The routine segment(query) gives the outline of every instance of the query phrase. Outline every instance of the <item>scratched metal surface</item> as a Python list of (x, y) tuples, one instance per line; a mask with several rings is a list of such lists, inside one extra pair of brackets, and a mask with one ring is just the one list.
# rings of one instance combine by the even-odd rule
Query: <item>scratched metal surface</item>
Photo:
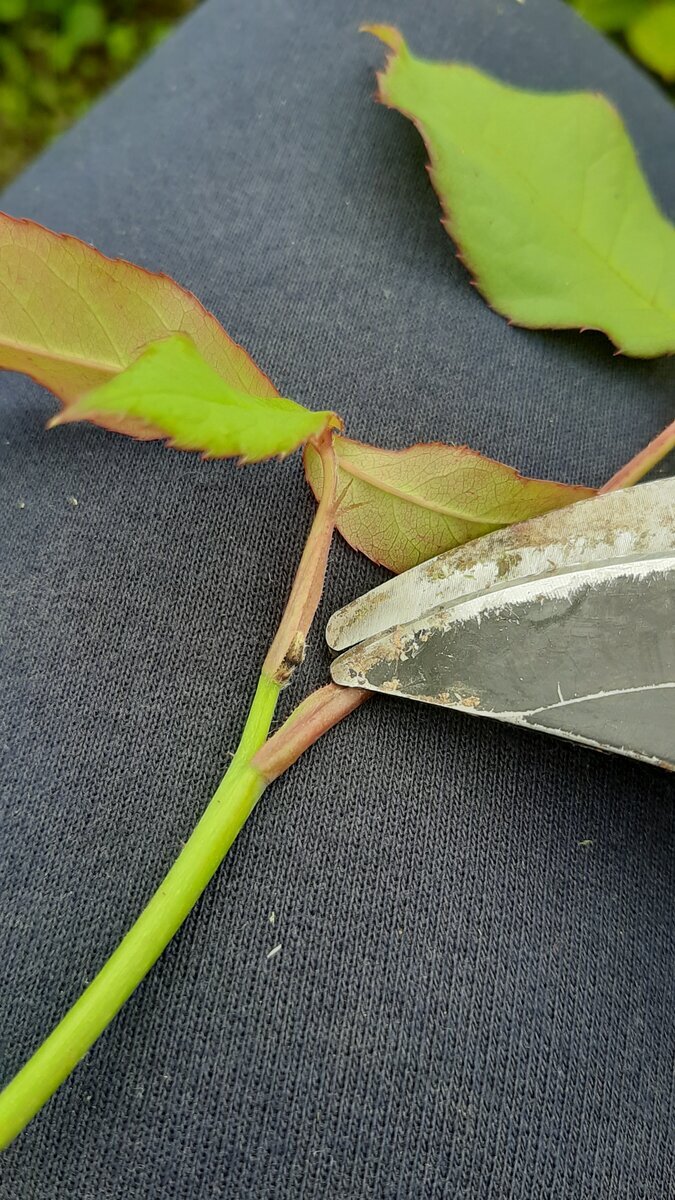
[(675, 478), (667, 478), (577, 503), (569, 507), (492, 533), (438, 556), (388, 581), (337, 611), (328, 622), (326, 637), (332, 649), (341, 650), (396, 626), (413, 620), (431, 609), (503, 583), (558, 570), (576, 564), (628, 557), (637, 553), (661, 553), (675, 549)]
[(369, 641), (339, 657), (333, 665), (333, 679), (341, 685), (364, 687), (526, 726), (662, 766), (675, 769), (675, 554), (581, 567), (527, 582), (513, 582), (463, 601), (433, 609), (429, 614)]

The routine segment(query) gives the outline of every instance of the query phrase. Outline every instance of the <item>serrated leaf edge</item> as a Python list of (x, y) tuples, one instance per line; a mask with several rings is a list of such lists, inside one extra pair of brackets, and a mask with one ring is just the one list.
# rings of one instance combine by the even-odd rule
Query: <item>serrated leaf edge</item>
[[(410, 51), (400, 31), (395, 26), (366, 24), (359, 27), (359, 31), (369, 33), (378, 38), (391, 52), (387, 54), (384, 69), (376, 71), (377, 86), (376, 101), (389, 109), (399, 113), (411, 122), (423, 140), (429, 161), (426, 167), (442, 212), (441, 223), (457, 248), (456, 257), (473, 276), (469, 282), (480, 294), (490, 309), (512, 327), (544, 331), (571, 330), (581, 333), (590, 332), (600, 333), (608, 339), (614, 348), (614, 356), (626, 355), (638, 359), (648, 360), (658, 357), (670, 357), (675, 353), (675, 349), (642, 354), (628, 353), (608, 329), (601, 326), (589, 325), (583, 326), (574, 322), (546, 323), (522, 322), (512, 318), (496, 307), (484, 290), (479, 277), (480, 273), (455, 231), (452, 210), (437, 182), (437, 172), (433, 150), (424, 125), (413, 113), (390, 102), (383, 93), (383, 83), (395, 58), (410, 57)], [(619, 111), (603, 93), (587, 90), (584, 94), (604, 103), (619, 123), (624, 127)], [(641, 166), (636, 154), (636, 167), (641, 171)], [(666, 217), (657, 206), (660, 216)], [(448, 61), (446, 65), (460, 65)]]

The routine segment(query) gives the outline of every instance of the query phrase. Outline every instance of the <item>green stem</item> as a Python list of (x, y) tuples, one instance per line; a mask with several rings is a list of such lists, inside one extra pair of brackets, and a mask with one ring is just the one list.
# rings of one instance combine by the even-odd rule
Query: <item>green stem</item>
[(267, 780), (250, 764), (250, 758), (267, 738), (280, 689), (276, 682), (262, 674), (238, 748), (229, 769), (181, 853), (135, 924), (76, 1003), (0, 1095), (0, 1149), (4, 1149), (19, 1133), (80, 1061), (155, 963), (208, 884), (264, 790)]
[(0, 1150), (5, 1149), (73, 1070), (158, 959), (191, 910), (219, 866), (267, 785), (268, 779), (251, 761), (267, 738), (279, 694), (303, 655), (304, 641), (319, 601), (334, 527), (337, 471), (331, 437), (328, 433), (316, 442), (324, 470), (322, 494), (278, 632), (265, 662), (240, 743), (227, 772), (179, 857), (134, 925), (74, 1006), (0, 1095)]

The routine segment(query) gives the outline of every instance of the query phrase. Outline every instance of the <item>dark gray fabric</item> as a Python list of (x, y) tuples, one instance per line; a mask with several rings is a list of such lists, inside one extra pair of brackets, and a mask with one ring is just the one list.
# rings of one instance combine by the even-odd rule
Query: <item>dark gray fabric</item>
[[(198, 1198), (656, 1199), (675, 1194), (673, 906), (675, 820), (671, 781), (655, 770), (467, 718), (379, 698), (331, 734), (269, 792), (183, 931), (106, 1035), (0, 1164), (0, 1200), (194, 1200)], [(601, 336), (511, 330), (472, 290), (441, 227), (418, 136), (404, 119), (371, 102), (382, 49), (355, 31), (361, 19), (398, 21), (415, 47), (431, 55), (463, 57), (523, 85), (602, 88), (620, 105), (663, 206), (675, 210), (674, 113), (648, 80), (556, 0), (369, 0), (262, 0), (234, 5), (213, 0), (5, 194), (4, 206), (174, 276), (196, 291), (286, 393), (317, 406), (336, 406), (355, 435), (396, 447), (420, 439), (463, 440), (531, 472), (599, 483), (672, 417), (675, 363), (622, 361)], [(28, 381), (2, 377), (3, 723), (1, 1071), (9, 1078), (104, 961), (172, 861), (228, 761), (313, 510), (298, 461), (241, 470), (76, 426), (45, 433), (55, 402)], [(336, 545), (311, 656), (284, 707), (327, 677), (321, 626), (330, 611), (384, 576), (341, 543)]]

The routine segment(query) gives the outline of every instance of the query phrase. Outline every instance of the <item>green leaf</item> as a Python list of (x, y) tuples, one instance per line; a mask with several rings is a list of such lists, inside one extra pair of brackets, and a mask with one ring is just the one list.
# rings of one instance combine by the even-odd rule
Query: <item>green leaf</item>
[(75, 3), (64, 11), (63, 28), (65, 37), (69, 44), (76, 50), (97, 45), (103, 40), (106, 28), (106, 19), (104, 11), (98, 4), (89, 2)]
[(630, 141), (615, 109), (600, 95), (580, 93), (542, 94), (507, 86), (466, 65), (429, 63), (413, 57), (399, 32), (387, 26), (368, 27), (394, 51), (378, 81), (380, 98), (412, 119), (423, 136), (431, 157), (431, 179), (444, 207), (444, 223), (489, 304), (515, 323), (535, 328), (590, 328), (602, 330), (627, 354), (649, 357), (675, 350), (675, 229), (660, 213), (642, 175)]
[[(397, 573), (478, 536), (591, 496), (593, 489), (523, 477), (513, 469), (465, 447), (436, 443), (415, 445), (400, 451), (386, 450), (337, 436), (333, 441), (338, 463), (338, 493), (337, 527), (351, 546)], [(320, 457), (310, 444), (305, 449), (305, 473), (317, 500), (321, 495), (322, 477)]]
[(0, 22), (8, 23), (18, 22), (26, 16), (28, 8), (28, 0), (0, 0)]
[(125, 64), (131, 61), (139, 52), (139, 30), (132, 24), (119, 23), (111, 28), (106, 37), (106, 49), (111, 59), (116, 63)]
[[(107, 258), (90, 246), (68, 235), (58, 235), (30, 221), (17, 220), (0, 212), (0, 368), (27, 373), (68, 404), (120, 373), (136, 359), (141, 348), (176, 331), (190, 336), (203, 357), (231, 387), (257, 397), (278, 395), (273, 385), (242, 348), (230, 339), (215, 317), (204, 309), (196, 297), (165, 275), (150, 273), (123, 260)], [(143, 436), (140, 427), (135, 436)]]
[(648, 7), (650, 0), (571, 0), (572, 5), (583, 18), (598, 29), (605, 33), (622, 31), (644, 10)]
[(319, 436), (326, 428), (340, 428), (340, 422), (332, 412), (312, 412), (291, 400), (276, 396), (256, 397), (233, 387), (208, 365), (187, 335), (178, 334), (147, 346), (135, 362), (123, 372), (65, 409), (50, 422), (50, 426), (81, 420), (137, 435), (140, 428), (145, 438), (165, 438), (172, 448), (201, 451), (205, 458), (223, 458), (238, 455), (241, 462), (252, 462), (276, 456), (285, 456), (310, 438)]
[(675, 82), (675, 3), (665, 1), (646, 8), (638, 18), (627, 28), (625, 36), (632, 52), (650, 69), (661, 76), (669, 83)]

